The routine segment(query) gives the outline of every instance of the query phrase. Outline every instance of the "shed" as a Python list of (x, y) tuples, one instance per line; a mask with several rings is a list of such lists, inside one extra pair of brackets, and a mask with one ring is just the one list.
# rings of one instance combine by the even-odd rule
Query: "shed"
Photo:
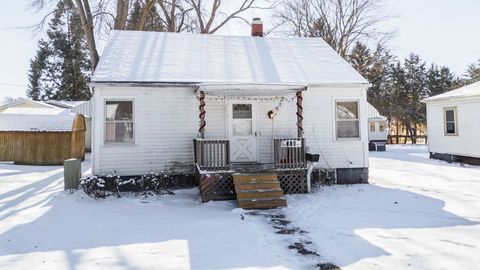
[(480, 114), (480, 81), (436, 96), (428, 98), (424, 100), (427, 106), (427, 119), (430, 157), (450, 161), (456, 161), (475, 164), (480, 164), (480, 122), (479, 118)]
[(57, 108), (8, 108), (0, 114), (0, 161), (12, 161), (16, 164), (43, 165), (57, 165), (62, 164), (64, 160), (71, 158), (79, 158), (84, 159), (85, 129), (86, 131), (85, 120), (83, 115), (71, 113), (65, 110)]

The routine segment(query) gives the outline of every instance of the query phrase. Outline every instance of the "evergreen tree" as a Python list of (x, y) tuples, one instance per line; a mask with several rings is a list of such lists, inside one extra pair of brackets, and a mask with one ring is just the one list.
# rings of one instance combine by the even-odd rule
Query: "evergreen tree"
[(444, 93), (445, 92), (451, 90), (456, 87), (458, 82), (455, 77), (455, 75), (451, 72), (449, 68), (444, 66), (440, 67), (434, 64), (432, 64), (426, 74), (428, 89), (428, 96), (432, 96)]
[(397, 117), (405, 126), (412, 139), (412, 143), (416, 144), (417, 124), (426, 124), (426, 108), (422, 100), (428, 96), (428, 88), (426, 72), (426, 64), (419, 56), (412, 53), (404, 60), (403, 67), (403, 77), (397, 81), (397, 92), (395, 96), (398, 102), (397, 104), (398, 108)]
[(72, 0), (60, 0), (53, 13), (53, 17), (46, 32), (47, 38), (39, 41), (38, 46), (37, 54), (31, 62), (29, 73), (29, 87), (27, 93), (28, 96), (35, 100), (45, 100), (49, 99), (60, 100), (88, 100), (91, 96), (88, 86), (90, 78), (90, 67), (84, 34), (81, 28), (80, 19)]
[(467, 69), (465, 76), (465, 84), (469, 84), (480, 81), (480, 59), (478, 59), (476, 63), (473, 63), (468, 66)]
[(394, 58), (387, 49), (380, 45), (379, 44), (373, 52), (364, 44), (357, 42), (347, 58), (350, 63), (365, 79), (371, 83), (371, 86), (368, 90), (368, 101), (383, 115), (390, 119), (392, 114), (391, 111), (390, 100), (388, 94), (388, 88), (386, 85), (387, 76), (392, 62)]

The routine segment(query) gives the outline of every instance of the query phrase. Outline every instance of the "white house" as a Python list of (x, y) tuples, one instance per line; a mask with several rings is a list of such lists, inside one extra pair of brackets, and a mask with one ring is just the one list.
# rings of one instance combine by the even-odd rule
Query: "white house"
[[(168, 174), (192, 174), (195, 168), (210, 170), (237, 164), (286, 164), (288, 160), (298, 160), (303, 167), (305, 151), (320, 155), (319, 167), (336, 170), (338, 181), (345, 183), (366, 182), (368, 178), (368, 140), (366, 91), (370, 84), (320, 38), (266, 38), (258, 36), (229, 36), (127, 31), (114, 31), (108, 40), (92, 80), (94, 98), (93, 174), (101, 174), (115, 172), (121, 175), (136, 175), (152, 171), (163, 171)], [(279, 153), (289, 147), (299, 152)], [(277, 142), (279, 151), (275, 151), (274, 139), (285, 139)], [(192, 141), (196, 138), (204, 138), (196, 141), (195, 150)]]
[(367, 111), (368, 117), (368, 128), (369, 146), (369, 150), (374, 151), (386, 151), (385, 146), (387, 142), (388, 137), (387, 118), (379, 113), (375, 107), (368, 103), (368, 107)]
[(456, 161), (469, 163), (480, 164), (480, 81), (436, 96), (430, 97), (424, 100), (427, 107), (427, 118), (429, 149), (431, 157), (451, 161)]

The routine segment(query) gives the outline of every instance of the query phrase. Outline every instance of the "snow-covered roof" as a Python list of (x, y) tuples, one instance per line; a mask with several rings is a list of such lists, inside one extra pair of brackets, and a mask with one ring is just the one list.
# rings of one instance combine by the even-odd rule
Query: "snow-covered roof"
[(54, 115), (69, 114), (68, 110), (61, 108), (54, 107), (52, 108), (24, 108), (10, 107), (12, 108), (8, 108), (2, 112), (0, 113), (3, 114), (14, 114), (33, 115)]
[(387, 118), (379, 113), (379, 112), (374, 106), (369, 103), (367, 103), (367, 114), (369, 119), (372, 120), (378, 119), (379, 120), (386, 120)]
[[(53, 131), (57, 132), (64, 131), (71, 131), (76, 114), (61, 109), (57, 110), (58, 109), (28, 108), (9, 108), (7, 113), (4, 112), (0, 114), (0, 131)], [(41, 112), (37, 110), (42, 110)]]
[(342, 58), (321, 38), (291, 38), (207, 35), (203, 34), (190, 34), (126, 31), (113, 31), (105, 47), (92, 80), (95, 83), (108, 82), (115, 83), (119, 82), (142, 83), (196, 83), (262, 84), (311, 85), (344, 84), (367, 84), (369, 83)]
[(82, 104), (89, 101), (68, 101), (60, 100), (62, 101), (52, 100), (48, 100), (44, 102), (46, 103), (55, 106), (65, 108), (73, 108)]
[(0, 105), (0, 110), (3, 110), (7, 108), (14, 107), (19, 107), (26, 104), (27, 106), (31, 107), (50, 108), (55, 108), (55, 106), (48, 104), (45, 103), (40, 101), (36, 101), (28, 99), (21, 99), (12, 102), (8, 102)]
[(437, 101), (443, 100), (456, 99), (465, 98), (476, 97), (480, 97), (480, 82), (476, 82), (454, 90), (443, 93), (442, 94), (427, 98), (422, 101), (426, 102)]

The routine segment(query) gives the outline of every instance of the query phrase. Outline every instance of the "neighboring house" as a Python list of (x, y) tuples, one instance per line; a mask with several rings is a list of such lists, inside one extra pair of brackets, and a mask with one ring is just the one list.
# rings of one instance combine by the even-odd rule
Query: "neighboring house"
[(55, 107), (41, 107), (31, 108), (13, 106), (4, 110), (0, 114), (0, 161), (12, 161), (16, 164), (47, 165), (57, 165), (62, 164), (64, 160), (71, 158), (84, 158), (85, 121), (83, 115), (72, 113), (64, 109)]
[(16, 101), (0, 105), (0, 114), (4, 111), (9, 108), (55, 108), (57, 107), (43, 102), (30, 100), (26, 99), (21, 99)]
[[(231, 178), (221, 176), (219, 172), (228, 173), (239, 172), (242, 164), (250, 164), (249, 171), (258, 171), (261, 164), (271, 168), (277, 174), (283, 189), (294, 182), (304, 185), (306, 163), (305, 152), (320, 154), (319, 167), (336, 171), (338, 183), (365, 183), (368, 179), (368, 132), (366, 95), (369, 84), (321, 38), (265, 38), (258, 36), (229, 36), (129, 31), (113, 31), (106, 45), (92, 80), (94, 109), (93, 127), (94, 131), (92, 156), (93, 174), (117, 173), (121, 175), (137, 175), (152, 171), (162, 171), (168, 175), (191, 174), (196, 170), (202, 195), (221, 186), (233, 195)], [(206, 179), (216, 172), (220, 175), (215, 179)]]
[(370, 151), (386, 151), (386, 145), (388, 138), (387, 118), (381, 115), (375, 107), (368, 103), (368, 126), (369, 148)]
[(430, 97), (424, 100), (427, 107), (427, 118), (429, 147), (430, 157), (450, 161), (456, 161), (468, 163), (480, 164), (480, 81), (436, 96)]

